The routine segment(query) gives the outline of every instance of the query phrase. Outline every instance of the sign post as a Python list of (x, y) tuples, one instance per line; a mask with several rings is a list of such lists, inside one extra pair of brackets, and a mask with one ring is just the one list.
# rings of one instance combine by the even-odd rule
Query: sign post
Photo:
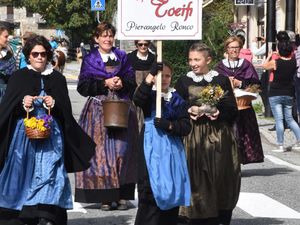
[(91, 0), (91, 11), (104, 11), (105, 9), (105, 0)]
[[(158, 40), (157, 45), (157, 61), (162, 62), (162, 40), (198, 40), (202, 39), (202, 0), (142, 0), (118, 0), (118, 21), (117, 28), (119, 40)], [(156, 117), (161, 118), (161, 72), (157, 76), (157, 80)]]
[(91, 11), (97, 11), (97, 20), (99, 24), (100, 22), (100, 11), (104, 11), (105, 9), (105, 0), (91, 0)]

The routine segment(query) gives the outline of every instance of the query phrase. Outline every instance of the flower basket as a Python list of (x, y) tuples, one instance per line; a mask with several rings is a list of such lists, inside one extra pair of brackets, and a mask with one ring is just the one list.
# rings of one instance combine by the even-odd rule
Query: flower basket
[(36, 128), (34, 129), (27, 127), (26, 127), (25, 131), (28, 138), (31, 139), (45, 139), (49, 137), (50, 135), (50, 129), (46, 129), (45, 131), (42, 131)]
[(24, 118), (25, 132), (26, 134), (29, 139), (44, 139), (49, 138), (49, 137), (51, 133), (51, 129), (50, 125), (52, 121), (52, 117), (50, 114), (50, 107), (48, 110), (48, 115), (47, 115), (43, 118), (39, 118), (33, 117), (29, 118), (29, 112), (27, 109), (27, 115), (25, 119)]

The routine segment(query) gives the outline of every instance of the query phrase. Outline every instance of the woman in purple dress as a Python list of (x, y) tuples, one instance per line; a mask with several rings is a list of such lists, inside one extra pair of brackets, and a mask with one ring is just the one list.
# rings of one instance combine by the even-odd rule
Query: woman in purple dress
[(136, 113), (131, 104), (128, 123), (128, 129), (112, 129), (104, 127), (103, 100), (109, 99), (116, 96), (121, 99), (131, 100), (136, 87), (135, 76), (134, 72), (128, 60), (125, 52), (113, 47), (116, 30), (111, 24), (103, 22), (97, 26), (94, 36), (100, 47), (92, 50), (83, 60), (77, 89), (80, 94), (88, 98), (80, 117), (79, 124), (95, 142), (97, 144), (95, 156), (91, 160), (91, 167), (84, 172), (76, 173), (75, 178), (76, 178), (75, 201), (90, 203), (102, 203), (101, 210), (111, 210), (114, 202), (118, 202), (118, 209), (122, 210), (127, 209), (127, 204), (126, 200), (134, 199), (134, 190), (137, 177), (136, 163), (136, 148), (138, 127)]
[[(239, 58), (239, 53), (242, 46), (242, 41), (236, 36), (231, 36), (226, 40), (224, 45), (228, 58), (223, 59), (217, 66), (216, 69), (219, 73), (227, 76), (231, 79), (233, 88), (244, 89), (250, 85), (255, 84), (260, 84), (259, 79), (254, 67), (249, 61)], [(251, 104), (250, 106), (239, 110), (239, 116), (236, 122), (236, 134), (238, 142), (238, 147), (240, 151), (242, 163), (244, 164), (253, 163), (263, 162), (264, 158), (260, 135), (257, 121), (255, 113)]]

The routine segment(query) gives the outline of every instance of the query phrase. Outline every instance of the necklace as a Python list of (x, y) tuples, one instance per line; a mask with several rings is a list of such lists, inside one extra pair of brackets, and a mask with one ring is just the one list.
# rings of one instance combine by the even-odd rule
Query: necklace
[(233, 67), (231, 67), (231, 64), (229, 60), (227, 60), (228, 62), (229, 68), (233, 73), (237, 70), (239, 65), (239, 62), (240, 58), (239, 60), (238, 58), (237, 63), (236, 65), (234, 60), (233, 63)]

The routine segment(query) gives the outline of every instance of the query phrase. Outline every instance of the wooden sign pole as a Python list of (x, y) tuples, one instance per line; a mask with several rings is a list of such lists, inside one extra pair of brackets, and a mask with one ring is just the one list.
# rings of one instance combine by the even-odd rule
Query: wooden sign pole
[[(161, 85), (162, 75), (161, 71), (158, 71), (158, 73), (156, 77), (156, 92), (157, 90), (156, 97), (156, 116), (157, 118), (161, 118)], [(157, 62), (160, 63), (162, 62), (162, 41), (157, 41)]]

